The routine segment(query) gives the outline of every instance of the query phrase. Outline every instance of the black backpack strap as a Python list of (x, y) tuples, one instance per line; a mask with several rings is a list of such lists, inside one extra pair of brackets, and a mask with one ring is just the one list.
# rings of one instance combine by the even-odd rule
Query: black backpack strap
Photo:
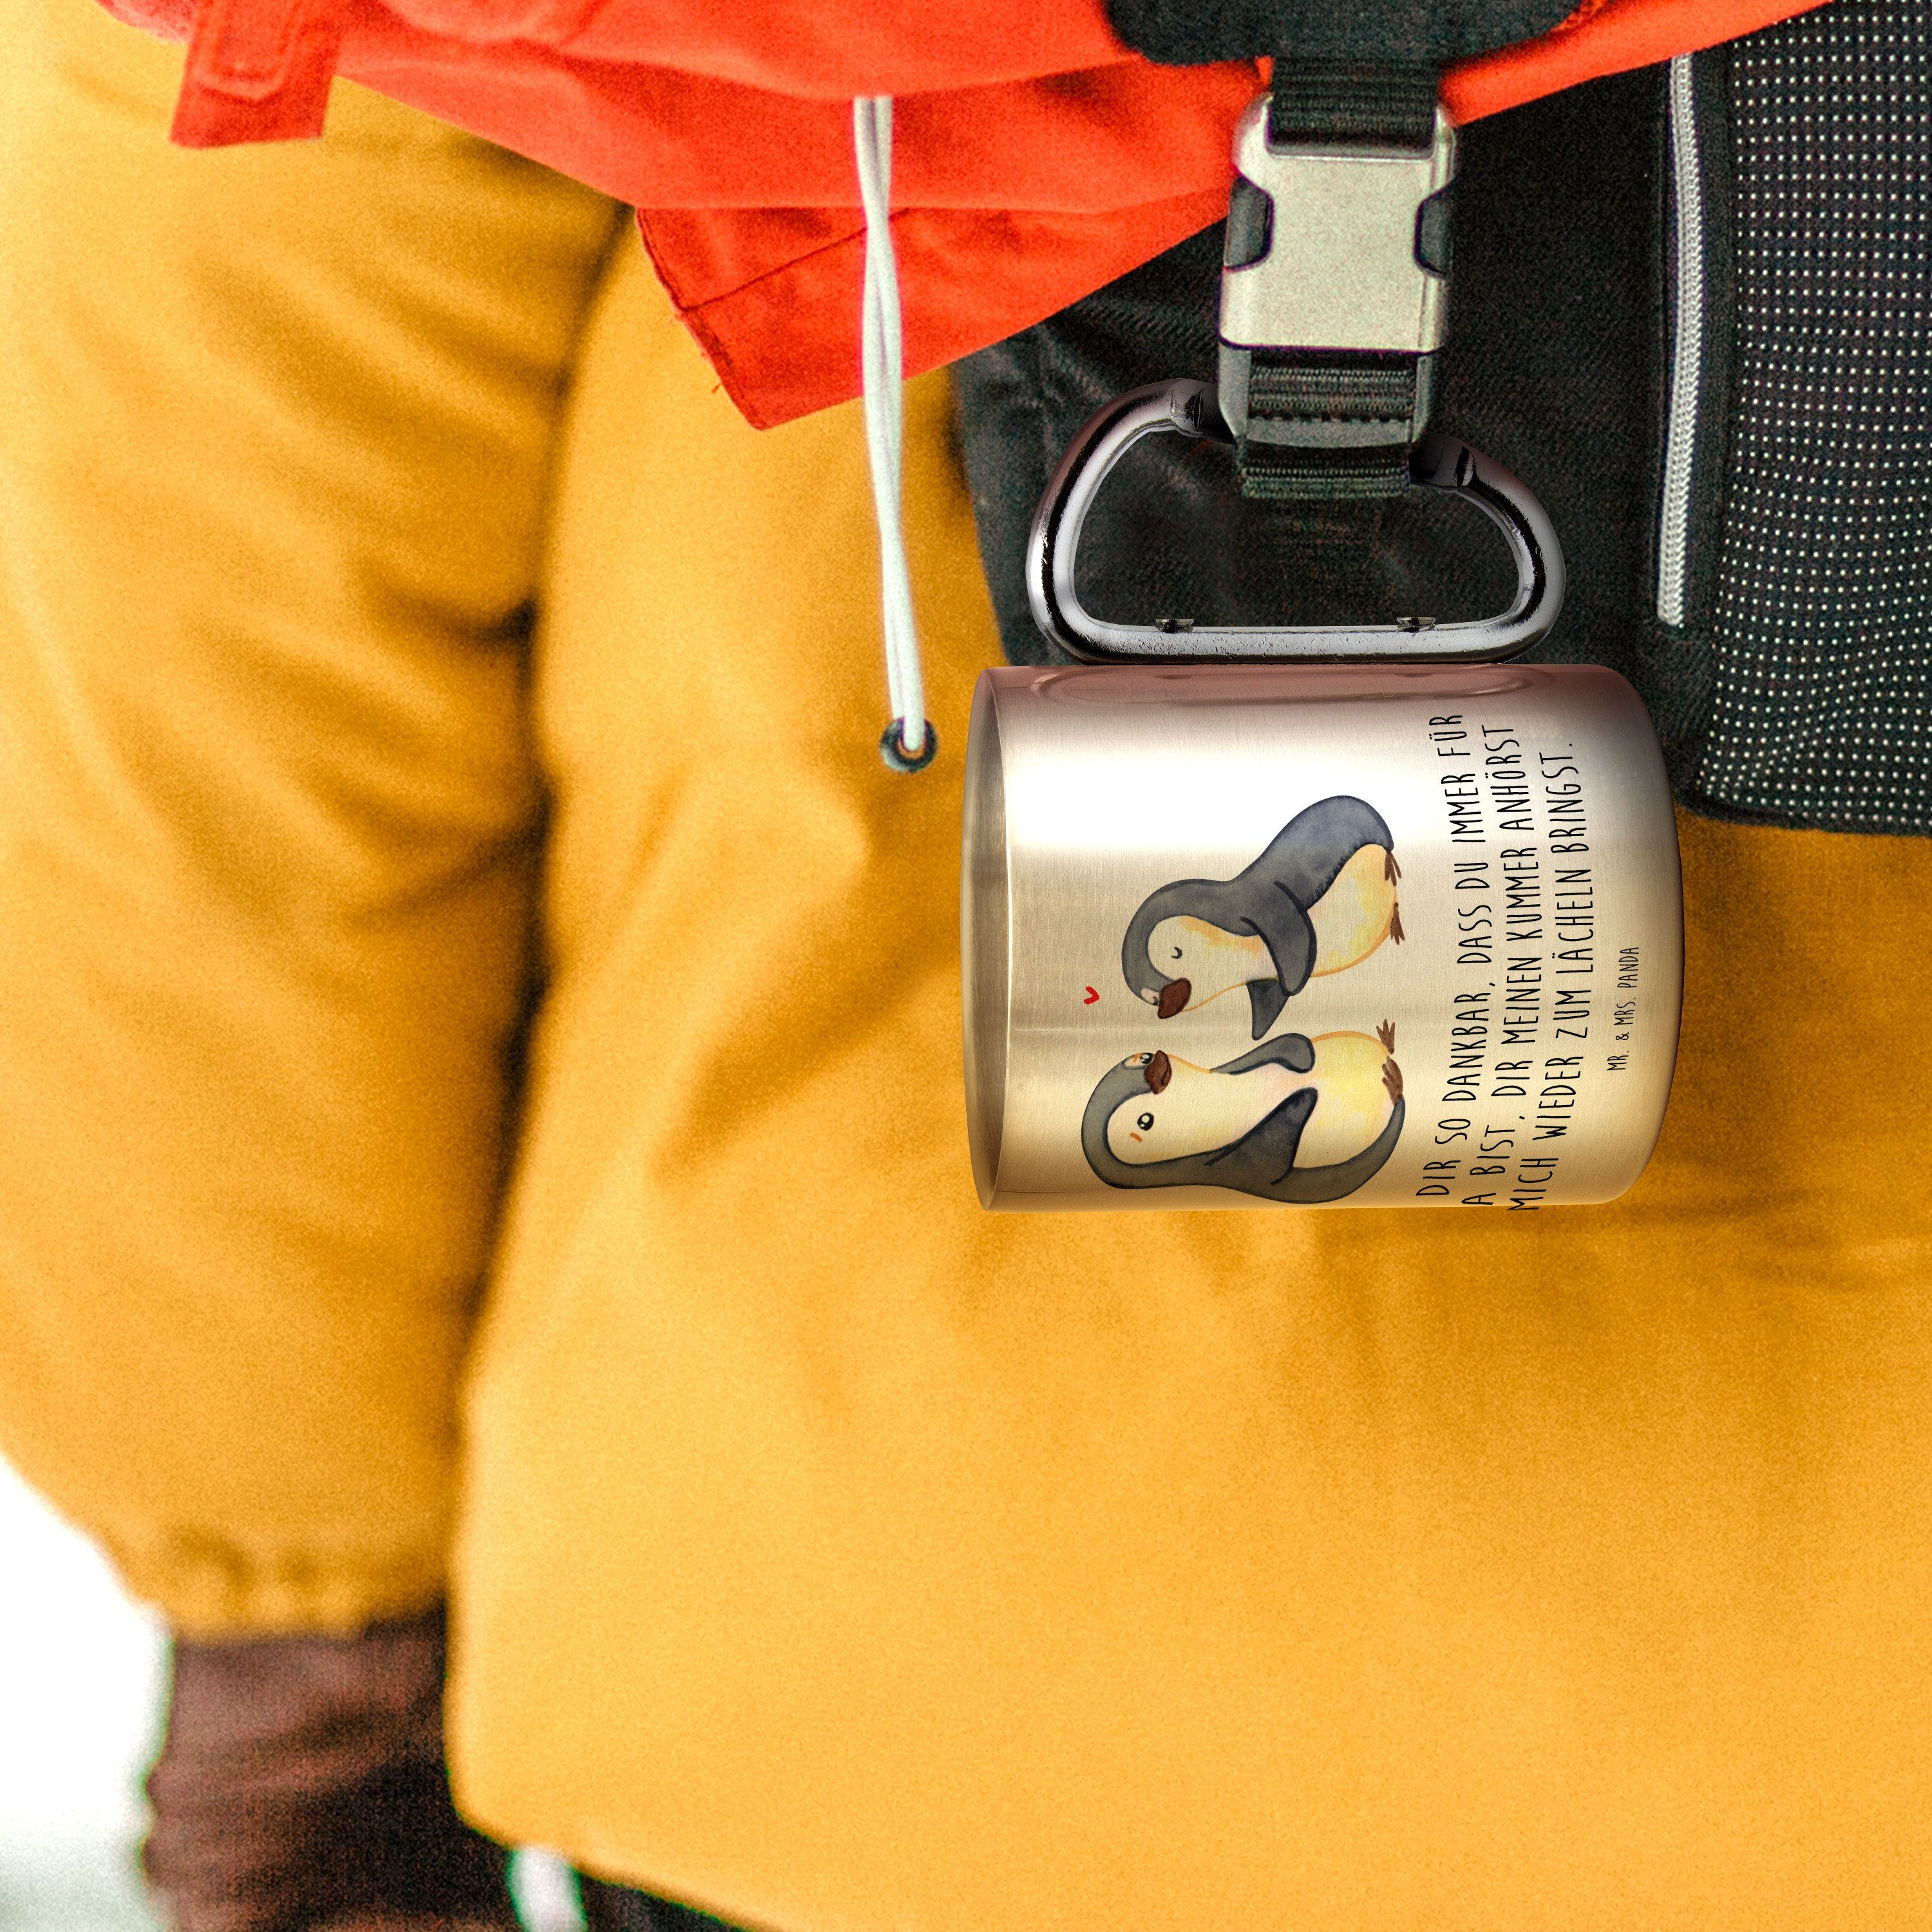
[(1244, 120), (1236, 140), (1238, 175), (1227, 226), (1222, 291), (1219, 385), (1222, 412), (1236, 436), (1243, 493), (1262, 499), (1336, 501), (1396, 495), (1408, 487), (1408, 454), (1428, 424), (1435, 351), (1442, 339), (1455, 135), (1436, 105), (1437, 71), (1433, 64), (1289, 58), (1277, 59), (1271, 93)]

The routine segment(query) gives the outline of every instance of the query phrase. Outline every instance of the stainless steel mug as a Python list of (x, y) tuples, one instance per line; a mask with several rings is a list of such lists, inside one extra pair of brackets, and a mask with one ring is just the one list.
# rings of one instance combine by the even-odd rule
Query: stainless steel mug
[(963, 879), (965, 1063), (972, 1160), (982, 1202), (1003, 1209), (1443, 1204), (1514, 1210), (1610, 1200), (1636, 1180), (1657, 1139), (1671, 1081), (1682, 994), (1681, 889), (1671, 797), (1653, 728), (1630, 686), (1600, 667), (1503, 664), (1150, 664), (990, 670), (976, 690), (968, 754)]

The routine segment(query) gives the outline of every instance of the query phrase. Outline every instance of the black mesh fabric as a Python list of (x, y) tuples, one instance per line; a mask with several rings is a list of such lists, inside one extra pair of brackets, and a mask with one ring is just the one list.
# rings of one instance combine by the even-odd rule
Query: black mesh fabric
[(1736, 298), (1732, 453), (1712, 631), (1714, 692), (1695, 800), (1780, 822), (1892, 832), (1932, 831), (1932, 24), (1924, 0), (1834, 0), (1835, 3), (1739, 42), (1732, 52)]

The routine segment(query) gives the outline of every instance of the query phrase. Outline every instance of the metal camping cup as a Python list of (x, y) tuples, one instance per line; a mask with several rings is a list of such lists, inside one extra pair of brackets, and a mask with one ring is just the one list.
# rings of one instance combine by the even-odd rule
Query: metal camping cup
[[(1444, 1204), (1516, 1210), (1610, 1200), (1636, 1180), (1660, 1132), (1675, 1059), (1682, 982), (1681, 887), (1671, 796), (1654, 728), (1631, 687), (1601, 667), (1429, 661), (1451, 628), (1169, 634), (1124, 626), (1132, 647), (1322, 655), (1328, 663), (1151, 662), (986, 672), (976, 692), (967, 760), (962, 901), (967, 1103), (975, 1180), (986, 1207), (1016, 1209)], [(1473, 458), (1457, 488), (1484, 475), (1520, 533), (1518, 603), (1552, 620), (1562, 569), (1546, 523), (1520, 484)], [(1030, 581), (1037, 610), (1054, 585), (1054, 534), (1036, 524)], [(1073, 488), (1064, 472), (1048, 491), (1041, 521), (1064, 513)], [(1097, 422), (1069, 457), (1090, 462), (1106, 433)], [(1494, 622), (1522, 643), (1520, 608)]]

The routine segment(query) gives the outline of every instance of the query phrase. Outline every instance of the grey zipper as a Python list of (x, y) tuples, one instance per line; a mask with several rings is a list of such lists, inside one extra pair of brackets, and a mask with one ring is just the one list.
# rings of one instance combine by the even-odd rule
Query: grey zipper
[(1692, 483), (1702, 369), (1706, 298), (1703, 184), (1694, 102), (1692, 55), (1675, 56), (1669, 64), (1667, 93), (1669, 136), (1676, 218), (1673, 337), (1664, 446), (1655, 603), (1658, 620), (1665, 626), (1680, 628), (1684, 622)]

